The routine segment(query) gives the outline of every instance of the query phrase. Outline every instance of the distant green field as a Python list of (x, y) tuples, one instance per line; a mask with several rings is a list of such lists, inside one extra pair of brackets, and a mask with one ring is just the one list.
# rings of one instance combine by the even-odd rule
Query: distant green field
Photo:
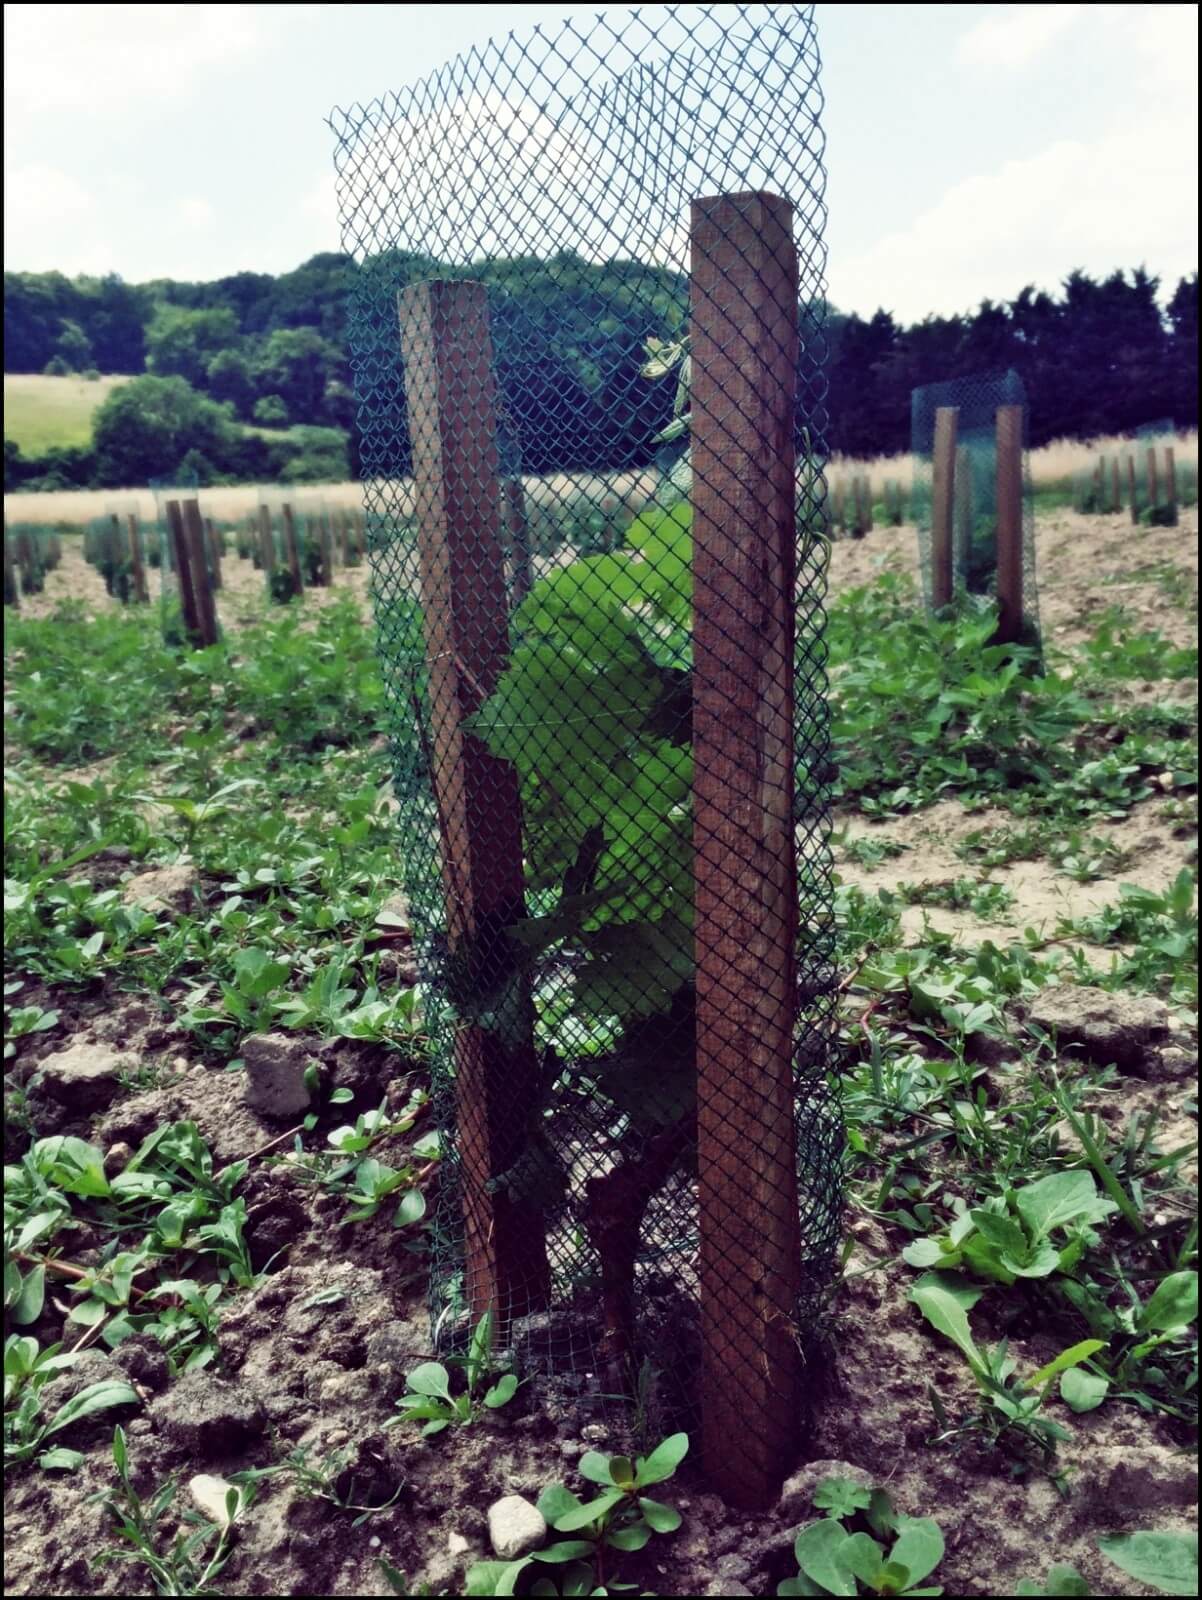
[(52, 448), (87, 446), (91, 441), (92, 417), (95, 410), (115, 387), (130, 380), (126, 375), (109, 376), (90, 381), (77, 376), (54, 377), (37, 374), (4, 374), (4, 437), (15, 441), (26, 456), (37, 456)]

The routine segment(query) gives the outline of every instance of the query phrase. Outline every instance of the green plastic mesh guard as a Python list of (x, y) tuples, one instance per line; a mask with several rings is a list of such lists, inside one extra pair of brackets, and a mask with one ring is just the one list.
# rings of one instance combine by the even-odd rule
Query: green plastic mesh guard
[(912, 510), (918, 529), (924, 597), (929, 608), (932, 597), (931, 535), (933, 467), (936, 410), (956, 408), (956, 456), (953, 483), (953, 567), (956, 592), (992, 598), (997, 590), (997, 462), (996, 419), (999, 406), (1022, 407), (1023, 443), (1022, 493), (1023, 515), (1023, 584), (1024, 636), (1034, 642), (1039, 634), (1034, 535), (1034, 502), (1028, 462), (1028, 408), (1022, 381), (1014, 370), (951, 380), (913, 390), (911, 400), (913, 475)]
[[(518, 1367), (540, 1376), (546, 1402), (578, 1415), (637, 1392), (663, 1422), (691, 1421), (704, 1357), (724, 1336), (705, 1320), (715, 1274), (788, 1345), (800, 1341), (828, 1279), (838, 1240), (842, 1132), (830, 1067), (835, 1014), (825, 642), (824, 184), (817, 51), (811, 6), (680, 6), (573, 23), (472, 51), (410, 90), (332, 115), (344, 245), (358, 265), (350, 322), (379, 647), (394, 720), (395, 797), (444, 1152), (435, 1212), (432, 1317), (437, 1347), (455, 1347), (483, 1305), (497, 1310)], [(719, 573), (746, 601), (726, 639), (728, 770), (700, 772), (693, 597), (695, 504), (688, 407), (700, 392), (690, 334), (690, 201), (754, 190), (786, 197), (794, 207), (801, 331), (795, 345), (757, 353), (787, 373), (794, 406), (792, 438), (755, 440), (757, 477), (730, 499), (727, 528), (754, 523), (766, 482), (783, 495), (774, 602), (793, 642), (752, 680), (745, 644), (772, 631), (756, 572)], [(718, 1263), (699, 1244), (716, 1121), (790, 1155), (795, 1174), (759, 1203), (769, 1224), (750, 1235), (731, 1224)], [(786, 991), (774, 993), (754, 924), (768, 898), (762, 853), (739, 858), (738, 827), (758, 828), (789, 797), (768, 869), (787, 884)], [(742, 1082), (725, 1105), (698, 1108), (699, 1039), (724, 1027), (747, 1030)], [(740, 895), (753, 902), (744, 972), (695, 983), (701, 945)], [(751, 727), (792, 699), (793, 761), (750, 771)], [(784, 1006), (784, 1102), (767, 1093), (750, 1035)], [(735, 371), (721, 400), (732, 437), (760, 404)], [(717, 784), (733, 825), (702, 823), (695, 796)], [(745, 1434), (779, 1426), (765, 1393), (747, 1399)], [(795, 1436), (798, 1394), (775, 1406)], [(438, 531), (451, 521), (466, 539), (450, 551)], [(780, 1265), (763, 1234), (792, 1240)]]

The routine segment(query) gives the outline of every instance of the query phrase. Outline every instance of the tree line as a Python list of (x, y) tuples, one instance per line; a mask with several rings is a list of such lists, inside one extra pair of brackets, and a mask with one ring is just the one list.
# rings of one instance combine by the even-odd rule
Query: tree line
[[(5, 371), (141, 374), (113, 392), (96, 413), (92, 447), (28, 461), (6, 440), (6, 487), (128, 483), (172, 472), (186, 458), (202, 481), (265, 476), (321, 477), (359, 469), (352, 365), (370, 378), (372, 399), (404, 454), (407, 446), (395, 305), (399, 287), (447, 270), (426, 256), (392, 253), (358, 264), (329, 252), (282, 276), (244, 272), (204, 284), (164, 280), (133, 286), (116, 276), (68, 278), (58, 273), (5, 273)], [(1013, 367), (1030, 397), (1030, 442), (1128, 431), (1156, 418), (1197, 426), (1197, 274), (1180, 279), (1162, 312), (1159, 280), (1139, 268), (1098, 278), (1074, 271), (1053, 294), (1028, 285), (1010, 302), (983, 302), (975, 312), (903, 325), (884, 309), (867, 318), (829, 310), (826, 371), (829, 447), (853, 456), (892, 453), (909, 448), (910, 390), (925, 383)], [(503, 453), (525, 472), (619, 469), (647, 464), (655, 455), (654, 436), (670, 418), (673, 386), (641, 377), (647, 338), (677, 335), (687, 321), (687, 280), (671, 270), (629, 261), (594, 264), (565, 251), (551, 258), (499, 260), (457, 274), (481, 277), (494, 288), (493, 339), (503, 407)]]

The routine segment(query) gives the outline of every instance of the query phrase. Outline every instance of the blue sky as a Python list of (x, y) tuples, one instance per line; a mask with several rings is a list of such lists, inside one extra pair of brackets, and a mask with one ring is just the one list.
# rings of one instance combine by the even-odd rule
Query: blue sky
[[(1007, 296), (1029, 281), (1051, 288), (1075, 265), (1095, 272), (1143, 263), (1169, 281), (1197, 266), (1197, 8), (1191, 5), (818, 5), (826, 112), (831, 300), (866, 314), (882, 304), (904, 318), (967, 309), (986, 296)], [(156, 276), (207, 278), (242, 269), (278, 272), (338, 243), (328, 110), (408, 84), (487, 38), (597, 12), (585, 5), (8, 5), (6, 9), (6, 268), (120, 273), (133, 282)]]

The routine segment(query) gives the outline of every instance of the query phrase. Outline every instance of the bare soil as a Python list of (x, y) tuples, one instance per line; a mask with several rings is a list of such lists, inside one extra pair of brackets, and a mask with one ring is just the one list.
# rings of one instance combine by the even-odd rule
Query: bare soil
[[(201, 1057), (164, 1002), (97, 989), (53, 1001), (61, 1016), (54, 1031), (21, 1038), (11, 1072), (25, 1084), (45, 1056), (72, 1041), (103, 1042), (133, 1053), (141, 1066), (135, 1082), (97, 1119), (60, 1117), (54, 1131), (82, 1133), (107, 1147), (135, 1142), (164, 1120), (195, 1119), (218, 1164), (248, 1156), (252, 1248), (270, 1268), (257, 1288), (237, 1299), (222, 1325), (220, 1376), (234, 1386), (242, 1422), (200, 1427), (150, 1354), (94, 1352), (83, 1382), (128, 1370), (144, 1398), (124, 1419), (137, 1487), (145, 1495), (166, 1478), (279, 1465), (292, 1450), (351, 1452), (339, 1484), (358, 1507), (400, 1498), (367, 1520), (306, 1492), (289, 1472), (264, 1481), (218, 1589), (234, 1595), (388, 1595), (381, 1556), (409, 1576), (410, 1592), (461, 1593), (465, 1566), (488, 1552), (485, 1511), (493, 1499), (562, 1478), (579, 1490), (574, 1464), (592, 1442), (613, 1450), (647, 1442), (547, 1408), (529, 1387), (508, 1410), (428, 1441), (409, 1428), (386, 1429), (408, 1370), (431, 1354), (421, 1262), (401, 1248), (386, 1219), (345, 1223), (345, 1204), (309, 1186), (273, 1145), (280, 1133), (243, 1104), (241, 1074)], [(708, 1490), (690, 1461), (663, 1494), (685, 1513), (683, 1531), (623, 1561), (623, 1576), (657, 1594), (768, 1594), (789, 1573), (791, 1536), (810, 1515), (806, 1494), (819, 1477), (854, 1466), (887, 1486), (901, 1510), (938, 1519), (949, 1547), (937, 1577), (949, 1595), (1005, 1595), (1059, 1561), (1077, 1566), (1096, 1594), (1149, 1594), (1099, 1557), (1097, 1536), (1130, 1529), (1193, 1527), (1196, 1478), (1180, 1429), (1116, 1401), (1085, 1417), (1058, 1416), (1070, 1429), (1059, 1484), (1036, 1471), (1017, 1478), (998, 1456), (936, 1446), (928, 1386), (935, 1385), (949, 1411), (967, 1408), (971, 1397), (960, 1357), (930, 1333), (906, 1298), (909, 1274), (898, 1266), (899, 1234), (853, 1211), (845, 1282), (811, 1356), (814, 1418), (799, 1449), (810, 1462), (788, 1486), (782, 1506), (759, 1516), (728, 1511)], [(1052, 643), (1078, 639), (1097, 609), (1119, 599), (1145, 625), (1185, 644), (1195, 622), (1156, 574), (1167, 563), (1197, 580), (1195, 512), (1177, 529), (1132, 530), (1119, 520), (1058, 514), (1038, 525), (1041, 616)], [(91, 1564), (112, 1533), (90, 1495), (113, 1484), (109, 1446), (116, 1413), (104, 1413), (54, 1441), (87, 1452), (77, 1473), (12, 1472), (7, 1490), (6, 1592), (19, 1596), (152, 1593), (141, 1568)], [(1015, 863), (988, 874), (1016, 897), (1004, 921), (984, 924), (967, 913), (929, 909), (930, 922), (964, 941), (1004, 940), (1113, 901), (1122, 881), (1161, 889), (1197, 851), (1152, 798), (1107, 832), (1125, 854), (1120, 873), (1082, 886), (1044, 861)], [(848, 839), (889, 837), (905, 851), (866, 869), (839, 850), (839, 874), (868, 888), (946, 881), (972, 873), (953, 848), (968, 833), (1004, 819), (950, 802), (882, 824), (842, 815)], [(412, 1064), (385, 1049), (312, 1044), (354, 1098), (338, 1120), (405, 1090)], [(1116, 1129), (1154, 1106), (1165, 1114), (1168, 1146), (1196, 1137), (1196, 1113), (1184, 1087), (1121, 1077), (1099, 1110)], [(915, 532), (903, 527), (835, 545), (831, 579), (835, 591), (870, 580), (879, 570), (915, 570)], [(70, 540), (62, 564), (27, 610), (47, 615), (67, 596), (94, 610), (112, 604)], [(262, 574), (231, 555), (218, 608), (227, 630), (262, 608)], [(1037, 1367), (1063, 1346), (1058, 1330), (1020, 1323), (991, 1331), (1008, 1338), (1023, 1370)], [(347, 587), (366, 600), (367, 568), (342, 573), (318, 601)], [(52, 1301), (36, 1332), (44, 1344), (61, 1336), (63, 1311)], [(910, 907), (906, 926), (918, 933), (924, 911)]]

